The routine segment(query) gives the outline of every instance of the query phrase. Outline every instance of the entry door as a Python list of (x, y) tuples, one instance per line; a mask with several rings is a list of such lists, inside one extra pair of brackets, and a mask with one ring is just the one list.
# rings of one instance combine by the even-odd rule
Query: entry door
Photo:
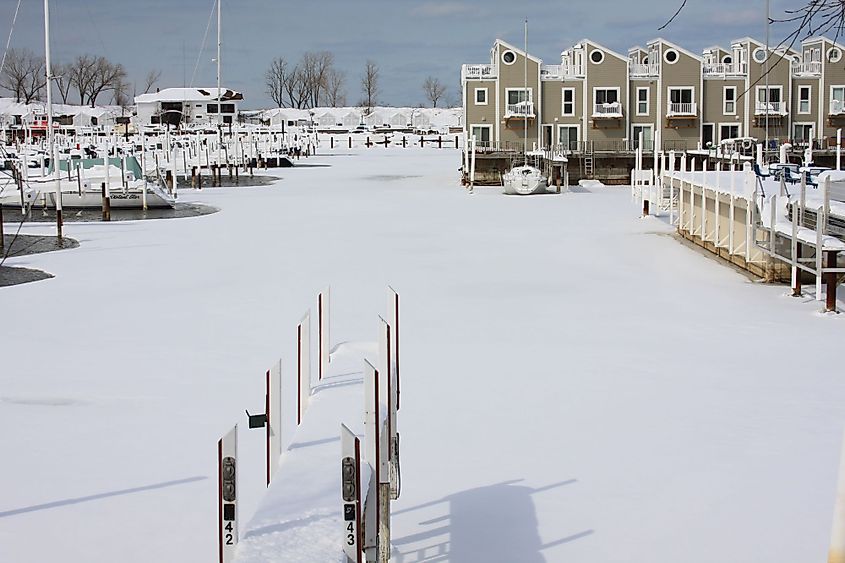
[(563, 150), (577, 150), (578, 140), (578, 126), (571, 126), (563, 125), (559, 127), (559, 133), (558, 142)]
[(793, 125), (793, 135), (795, 143), (808, 144), (814, 137), (814, 124), (803, 124), (797, 123)]
[(476, 136), (476, 143), (480, 146), (485, 147), (490, 145), (491, 135), (491, 131), (492, 127), (488, 125), (483, 125), (481, 126), (472, 126), (471, 131), (471, 136)]
[(651, 125), (632, 125), (632, 145), (634, 149), (639, 148), (639, 136), (642, 131), (643, 137), (643, 150), (652, 150), (653, 146), (653, 130)]
[(553, 135), (554, 133), (553, 129), (553, 125), (543, 125), (543, 148), (547, 149), (551, 148), (554, 143), (554, 139)]

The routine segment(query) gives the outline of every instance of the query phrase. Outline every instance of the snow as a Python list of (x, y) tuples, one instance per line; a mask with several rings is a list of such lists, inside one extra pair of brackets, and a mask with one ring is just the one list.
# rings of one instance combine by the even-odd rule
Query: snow
[[(269, 187), (180, 190), (180, 198), (219, 206), (222, 212), (197, 219), (65, 225), (82, 246), (68, 251), (9, 259), (7, 265), (41, 268), (56, 278), (0, 290), (3, 353), (0, 357), (0, 446), (3, 452), (0, 540), (3, 560), (20, 563), (63, 562), (213, 561), (216, 553), (216, 440), (238, 421), (241, 531), (268, 518), (264, 484), (263, 431), (248, 431), (243, 411), (260, 412), (264, 399), (264, 370), (281, 355), (290, 378), (297, 321), (322, 287), (332, 284), (333, 344), (373, 341), (388, 282), (402, 295), (402, 496), (393, 509), (393, 561), (657, 563), (723, 563), (823, 561), (827, 550), (843, 425), (845, 390), (835, 354), (841, 348), (842, 316), (821, 315), (815, 300), (787, 298), (785, 287), (757, 284), (708, 256), (675, 242), (663, 221), (640, 217), (627, 189), (607, 187), (557, 195), (503, 197), (498, 189), (478, 187), (472, 196), (458, 186), (459, 150), (342, 147), (307, 162), (331, 166), (276, 170), (283, 180)], [(304, 423), (317, 434), (334, 425), (318, 392)], [(292, 509), (319, 536), (324, 497)], [(291, 459), (287, 490), (308, 487), (306, 460), (295, 469)], [(339, 443), (314, 447), (313, 461), (339, 451)], [(308, 442), (311, 435), (305, 426), (286, 443)], [(25, 226), (27, 234), (50, 232), (49, 225)]]

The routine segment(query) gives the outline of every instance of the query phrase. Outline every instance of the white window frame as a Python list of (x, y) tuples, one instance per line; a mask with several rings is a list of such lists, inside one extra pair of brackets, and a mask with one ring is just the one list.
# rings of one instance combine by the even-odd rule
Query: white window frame
[[(474, 105), (488, 105), (488, 88), (474, 88)], [(478, 99), (478, 93), (484, 91), (484, 101), (479, 103)]]
[(666, 100), (671, 102), (671, 93), (676, 90), (680, 91), (689, 90), (691, 93), (691, 103), (696, 104), (695, 86), (671, 86), (667, 88), (667, 96)]
[(592, 98), (594, 107), (597, 104), (596, 97), (597, 92), (601, 90), (602, 91), (607, 91), (614, 90), (617, 95), (617, 103), (621, 103), (621, 91), (620, 87), (593, 87), (593, 94)]
[(714, 139), (714, 142), (721, 143), (724, 139), (722, 136), (722, 126), (733, 127), (737, 127), (737, 135), (734, 137), (727, 137), (730, 138), (742, 138), (742, 124), (738, 122), (722, 122), (717, 124), (718, 139)]
[[(570, 87), (563, 87), (561, 91), (561, 116), (576, 116), (576, 88)], [(565, 100), (565, 92), (572, 92), (572, 101), (567, 103)], [(571, 103), (571, 111), (569, 112), (566, 111), (566, 104)]]
[(815, 138), (816, 134), (816, 128), (817, 124), (813, 122), (801, 122), (797, 121), (792, 123), (792, 127), (790, 133), (790, 139), (794, 141), (798, 141), (795, 135), (795, 130), (796, 126), (809, 127), (811, 128), (811, 134), (809, 140), (810, 142)]
[[(484, 123), (476, 123), (474, 124), (470, 124), (468, 132), (469, 134), (469, 138), (471, 139), (474, 129), (478, 128), (487, 129), (489, 133), (489, 142), (493, 143), (493, 128), (492, 124)], [(484, 142), (480, 139), (477, 139), (477, 142)]]
[[(635, 128), (648, 129), (651, 133), (651, 142), (654, 143), (654, 125), (649, 123), (631, 123), (631, 147), (635, 146), (639, 139), (639, 136), (634, 134)], [(645, 140), (645, 134), (644, 137)]]
[[(812, 85), (800, 85), (798, 88), (798, 101), (797, 114), (812, 114)], [(807, 104), (807, 110), (802, 112), (802, 104), (805, 100)], [(807, 94), (806, 100), (803, 99), (802, 94), (805, 90)]]
[[(755, 91), (755, 101), (763, 103), (771, 103), (770, 98), (770, 91), (775, 90), (779, 91), (780, 95), (779, 96), (780, 100), (779, 103), (784, 103), (785, 101), (783, 94), (783, 85), (771, 85), (767, 86), (763, 85), (757, 85)], [(765, 102), (761, 102), (759, 95), (759, 91), (766, 91), (767, 93)]]
[[(831, 85), (830, 88), (830, 96), (829, 100), (831, 103), (834, 99), (834, 90), (837, 89), (841, 89), (845, 90), (845, 85)], [(843, 98), (845, 98), (845, 93), (843, 93)], [(845, 99), (841, 101), (845, 102)]]
[(576, 129), (576, 133), (577, 137), (576, 143), (579, 143), (581, 140), (581, 128), (579, 124), (562, 124), (558, 123), (555, 132), (557, 144), (560, 145), (561, 143), (561, 136), (560, 134), (561, 128), (572, 128)]
[[(522, 87), (518, 87), (516, 88), (505, 88), (505, 93), (504, 100), (506, 106), (510, 104), (509, 99), (509, 92), (514, 91), (522, 92), (527, 89)], [(528, 94), (528, 101), (533, 103), (533, 87), (527, 88)]]
[[(737, 90), (736, 86), (723, 86), (723, 115), (736, 115), (737, 97)], [(727, 107), (728, 101), (726, 93), (730, 90), (733, 92), (733, 99), (730, 101), (733, 105), (733, 111), (728, 111)]]
[[(646, 116), (650, 115), (650, 87), (636, 87), (636, 116)], [(646, 107), (645, 113), (640, 111), (640, 103), (645, 103)], [(640, 99), (640, 92), (644, 92), (643, 91), (647, 94), (644, 101)]]

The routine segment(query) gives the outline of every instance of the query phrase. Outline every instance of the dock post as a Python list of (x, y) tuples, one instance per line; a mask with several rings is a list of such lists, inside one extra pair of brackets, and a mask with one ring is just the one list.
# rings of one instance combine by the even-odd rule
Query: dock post
[(438, 149), (442, 149), (442, 136), (439, 135), (438, 138)]
[(165, 173), (165, 183), (167, 188), (170, 193), (172, 193), (173, 187), (173, 179), (172, 174), (170, 170), (166, 170)]
[[(826, 303), (825, 312), (836, 312), (837, 290), (837, 274), (834, 272), (828, 272), (825, 274), (826, 280)], [(837, 261), (838, 251), (827, 251), (827, 269), (833, 269), (837, 267)]]
[(352, 147), (352, 139), (350, 135), (348, 138), (348, 148), (351, 149)]
[(643, 198), (642, 212), (642, 216), (645, 217), (649, 216), (650, 212), (649, 205), (649, 201), (647, 198)]
[(102, 205), (102, 221), (110, 221), (110, 197), (109, 199), (106, 183), (101, 183)]
[(334, 147), (334, 139), (332, 135), (330, 138), (330, 148), (333, 149)]
[(403, 134), (402, 143), (403, 148), (406, 148), (407, 145), (406, 140), (406, 136), (404, 135)]

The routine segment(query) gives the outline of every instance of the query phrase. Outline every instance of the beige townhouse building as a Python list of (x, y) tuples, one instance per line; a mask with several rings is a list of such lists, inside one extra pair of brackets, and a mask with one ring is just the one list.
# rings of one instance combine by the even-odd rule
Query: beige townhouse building
[(648, 42), (645, 47), (633, 47), (625, 57), (588, 38), (561, 52), (560, 64), (546, 65), (542, 60), (500, 40), (495, 41), (488, 64), (462, 66), (462, 79), (466, 128), (481, 144), (512, 149), (557, 146), (569, 151), (631, 152), (642, 134), (647, 151), (656, 143), (661, 150), (686, 150), (713, 146), (724, 140), (751, 137), (763, 142), (768, 137), (771, 149), (786, 141), (802, 146), (812, 141), (818, 150), (835, 144), (836, 130), (845, 125), (845, 49), (827, 38), (813, 38), (803, 41), (798, 51), (779, 46), (766, 50), (765, 44), (748, 37), (733, 41), (729, 48), (713, 45), (700, 56), (660, 37)]

